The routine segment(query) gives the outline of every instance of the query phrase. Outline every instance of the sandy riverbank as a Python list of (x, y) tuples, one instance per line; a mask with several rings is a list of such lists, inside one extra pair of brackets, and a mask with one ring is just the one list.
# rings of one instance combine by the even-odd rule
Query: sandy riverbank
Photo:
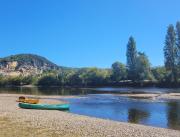
[[(19, 95), (11, 94), (0, 94), (0, 137), (46, 137), (46, 136), (53, 137), (59, 137), (57, 136), (66, 137), (107, 137), (105, 136), (112, 137), (169, 137), (180, 137), (180, 131), (176, 131), (174, 130), (151, 127), (140, 125), (126, 123), (110, 121), (111, 120), (106, 120), (77, 115), (68, 113), (69, 112), (54, 111), (30, 110), (20, 109), (15, 101)], [(52, 97), (55, 98), (65, 98), (60, 96)], [(44, 98), (46, 96), (41, 96)]]

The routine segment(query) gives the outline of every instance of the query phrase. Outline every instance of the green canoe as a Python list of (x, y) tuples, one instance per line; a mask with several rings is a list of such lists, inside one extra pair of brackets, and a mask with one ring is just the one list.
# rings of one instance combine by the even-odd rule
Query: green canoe
[(69, 104), (35, 104), (23, 103), (19, 103), (19, 107), (21, 108), (28, 109), (34, 109), (49, 110), (69, 110)]

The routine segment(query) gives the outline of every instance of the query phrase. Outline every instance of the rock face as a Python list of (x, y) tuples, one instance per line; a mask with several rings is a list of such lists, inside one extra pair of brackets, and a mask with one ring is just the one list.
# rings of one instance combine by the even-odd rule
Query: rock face
[(40, 74), (44, 71), (53, 70), (58, 70), (62, 68), (60, 67), (46, 59), (46, 58), (37, 55), (31, 54), (17, 54), (19, 55), (15, 55), (3, 58), (0, 59), (0, 75), (7, 76), (16, 76), (21, 75), (25, 76), (30, 75), (35, 75)]

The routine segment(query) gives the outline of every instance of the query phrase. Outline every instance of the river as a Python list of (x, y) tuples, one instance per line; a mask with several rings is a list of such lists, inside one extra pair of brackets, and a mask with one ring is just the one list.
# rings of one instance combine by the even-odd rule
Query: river
[(165, 93), (178, 92), (180, 93), (180, 89), (176, 89), (154, 88), (113, 88), (109, 87), (101, 88), (86, 88), (81, 89), (75, 88), (66, 88), (64, 89), (56, 87), (47, 88), (27, 87), (11, 87), (7, 88), (0, 88), (0, 93), (18, 94), (39, 95), (62, 95), (69, 96), (73, 95), (78, 97), (76, 98), (69, 98), (66, 100), (70, 102), (70, 113), (72, 113), (94, 117), (113, 120), (116, 121), (135, 123), (140, 124), (153, 126), (158, 127), (180, 130), (180, 100), (160, 99), (153, 100), (149, 99), (139, 99), (119, 96), (119, 94), (130, 93), (128, 94), (141, 93), (161, 93), (161, 94)]

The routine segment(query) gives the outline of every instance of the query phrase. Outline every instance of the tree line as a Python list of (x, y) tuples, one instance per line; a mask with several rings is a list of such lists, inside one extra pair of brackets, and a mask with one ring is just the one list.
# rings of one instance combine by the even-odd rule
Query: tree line
[(112, 64), (110, 69), (87, 68), (73, 69), (65, 69), (57, 71), (47, 71), (42, 73), (41, 75), (24, 77), (23, 76), (13, 77), (0, 77), (0, 85), (23, 85), (30, 84), (46, 86), (105, 86), (129, 86), (127, 85), (142, 86), (148, 84), (152, 85), (167, 86), (180, 86), (180, 22), (177, 22), (175, 28), (171, 23), (167, 29), (167, 33), (165, 37), (165, 41), (163, 50), (164, 52), (164, 66), (152, 67), (147, 55), (143, 52), (137, 51), (136, 43), (135, 39), (131, 36), (127, 44), (127, 49), (126, 54), (127, 60), (126, 65), (118, 61)]

